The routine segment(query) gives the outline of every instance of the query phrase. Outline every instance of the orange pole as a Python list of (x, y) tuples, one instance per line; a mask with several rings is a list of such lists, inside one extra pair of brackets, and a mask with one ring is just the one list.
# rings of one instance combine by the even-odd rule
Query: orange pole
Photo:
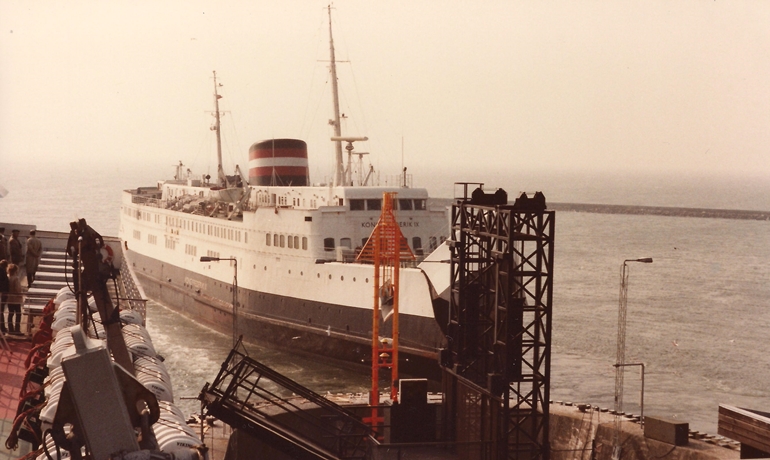
[(397, 383), (399, 378), (398, 371), (398, 351), (399, 329), (399, 304), (400, 290), (399, 286), (400, 250), (400, 239), (401, 235), (398, 228), (398, 223), (393, 212), (391, 203), (391, 208), (392, 224), (394, 225), (392, 242), (391, 261), (393, 265), (393, 280), (394, 294), (392, 324), (392, 333), (391, 376), (391, 398), (394, 403), (398, 401)]
[(372, 415), (371, 426), (376, 429), (378, 422), (379, 388), (378, 384), (379, 376), (379, 325), (380, 281), (380, 268), (381, 256), (380, 252), (381, 246), (381, 229), (377, 226), (374, 233), (374, 296), (372, 322), (372, 384), (370, 396), (370, 405), (372, 409)]

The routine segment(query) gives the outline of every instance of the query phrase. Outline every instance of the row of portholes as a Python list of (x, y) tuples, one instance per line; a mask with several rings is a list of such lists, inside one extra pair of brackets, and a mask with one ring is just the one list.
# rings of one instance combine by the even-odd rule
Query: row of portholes
[[(328, 278), (328, 279), (332, 280), (332, 275), (330, 274), (329, 273)], [(341, 281), (344, 281), (344, 276), (341, 275), (340, 278)], [(300, 275), (300, 276), (304, 276), (304, 272), (302, 271), (301, 270)], [(319, 278), (320, 280), (321, 274), (317, 273), (317, 278)], [(365, 283), (369, 282), (369, 278), (365, 278)], [(356, 279), (354, 276), (352, 280), (352, 281), (356, 283)], [(267, 266), (264, 266), (264, 271), (267, 271)], [(291, 270), (288, 270), (288, 274), (291, 274)]]

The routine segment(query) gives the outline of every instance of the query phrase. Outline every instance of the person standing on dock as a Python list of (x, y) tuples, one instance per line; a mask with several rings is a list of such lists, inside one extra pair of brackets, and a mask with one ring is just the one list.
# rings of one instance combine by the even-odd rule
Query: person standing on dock
[(4, 335), (7, 331), (6, 329), (5, 308), (8, 300), (9, 288), (9, 279), (7, 273), (7, 268), (8, 264), (7, 260), (3, 259), (0, 262), (0, 333)]
[(8, 260), (8, 242), (5, 236), (5, 228), (0, 226), (0, 260)]
[(8, 332), (11, 334), (20, 334), (21, 315), (21, 306), (23, 299), (21, 282), (18, 277), (19, 268), (16, 264), (10, 263), (7, 268), (7, 274), (9, 281), (8, 306), (9, 311), (7, 320), (8, 326)]
[(19, 238), (19, 230), (15, 229), (12, 231), (12, 235), (8, 243), (10, 256), (10, 262), (13, 264), (19, 265), (22, 263), (24, 254), (22, 250), (23, 246)]
[(29, 235), (30, 235), (26, 243), (27, 248), (26, 251), (26, 274), (28, 283), (27, 284), (28, 288), (32, 286), (42, 253), (42, 242), (36, 238), (36, 230), (30, 230)]

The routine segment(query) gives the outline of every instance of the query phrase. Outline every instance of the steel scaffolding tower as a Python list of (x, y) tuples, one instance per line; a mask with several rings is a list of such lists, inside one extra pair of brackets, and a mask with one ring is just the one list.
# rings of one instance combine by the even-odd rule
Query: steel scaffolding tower
[(524, 193), (511, 205), (507, 205), (507, 195), (500, 189), (494, 194), (485, 194), (479, 186), (469, 198), (466, 194), (452, 208), (451, 269), (452, 290), (448, 329), (448, 348), (441, 352), (442, 365), (445, 370), (445, 390), (448, 402), (446, 420), (456, 420), (447, 430), (459, 440), (474, 432), (478, 448), (470, 447), (469, 458), (490, 459), (548, 459), (548, 421), (551, 320), (555, 214), (545, 209), (545, 198), (540, 192), (530, 198)]
[[(394, 403), (398, 403), (398, 394), (399, 302), (399, 269), (402, 262), (411, 261), (415, 259), (406, 239), (402, 233), (394, 213), (393, 204), (397, 193), (386, 191), (383, 195), (383, 205), (380, 218), (371, 235), (356, 259), (360, 261), (372, 262), (374, 267), (373, 286), (374, 284), (372, 328), (372, 375), (370, 395), (371, 416), (364, 420), (377, 432), (384, 421), (379, 410), (380, 402), (380, 393), (379, 389), (380, 369), (390, 369), (390, 398)], [(389, 339), (386, 323), (390, 319)], [(380, 326), (383, 322), (381, 331)]]

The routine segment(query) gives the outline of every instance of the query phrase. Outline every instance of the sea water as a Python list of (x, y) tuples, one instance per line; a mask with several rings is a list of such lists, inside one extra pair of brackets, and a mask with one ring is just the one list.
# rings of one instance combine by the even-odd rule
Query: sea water
[[(692, 429), (715, 433), (719, 403), (766, 411), (770, 410), (770, 362), (766, 332), (770, 323), (770, 222), (738, 220), (557, 212), (556, 223), (551, 381), (551, 399), (613, 407), (620, 275), (622, 260), (652, 256), (653, 264), (629, 263), (625, 362), (644, 363), (644, 413), (688, 421)], [(483, 177), (436, 179), (426, 184), (435, 196), (453, 197), (452, 180), (470, 180), (505, 188), (512, 197), (520, 190), (542, 190), (549, 201), (736, 209), (770, 210), (770, 181), (749, 178), (689, 177), (580, 174), (503, 175), (498, 173)], [(156, 180), (171, 177), (171, 165), (164, 171), (154, 167), (32, 165), (0, 173), (0, 184), (10, 192), (0, 200), (0, 221), (36, 224), (42, 230), (67, 231), (69, 222), (83, 216), (101, 234), (112, 236), (118, 233), (121, 190), (156, 184)], [(210, 331), (152, 302), (148, 305), (148, 326), (156, 347), (165, 358), (171, 372), (176, 398), (195, 398), (206, 381), (213, 381), (231, 346), (231, 336)], [(352, 370), (249, 345), (251, 355), (318, 392), (366, 392), (369, 380), (366, 369)], [(625, 371), (624, 410), (637, 414), (641, 411), (641, 374), (635, 366)], [(199, 403), (186, 399), (179, 401), (187, 413), (197, 412)]]

